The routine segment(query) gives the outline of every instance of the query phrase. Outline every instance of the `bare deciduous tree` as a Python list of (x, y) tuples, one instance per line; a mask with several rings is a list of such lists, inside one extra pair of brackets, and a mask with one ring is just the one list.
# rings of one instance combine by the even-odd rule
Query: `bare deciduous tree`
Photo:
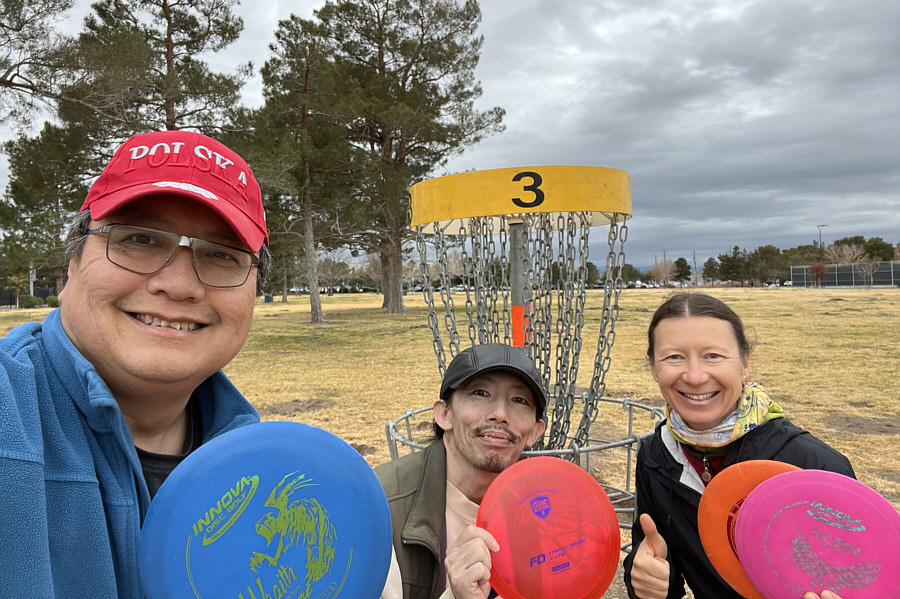
[(866, 286), (870, 287), (874, 285), (873, 278), (874, 274), (880, 266), (880, 261), (865, 256), (858, 259), (854, 264), (855, 271), (861, 275)]
[(865, 256), (865, 252), (863, 248), (858, 245), (852, 244), (834, 244), (825, 249), (825, 258), (828, 263), (837, 264), (851, 264), (855, 263)]
[(667, 283), (674, 280), (677, 270), (673, 261), (667, 259), (657, 263), (650, 271), (651, 277), (661, 283)]

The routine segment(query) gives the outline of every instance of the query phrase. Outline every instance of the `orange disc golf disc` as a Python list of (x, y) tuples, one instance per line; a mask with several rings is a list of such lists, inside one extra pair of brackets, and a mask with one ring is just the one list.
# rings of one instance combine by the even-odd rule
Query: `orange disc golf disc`
[(748, 460), (725, 468), (710, 481), (701, 498), (698, 511), (698, 525), (701, 542), (710, 561), (721, 577), (737, 592), (747, 599), (765, 599), (764, 595), (755, 588), (746, 574), (738, 558), (735, 531), (738, 514), (745, 499), (759, 484), (778, 474), (800, 469), (790, 464), (771, 460)]

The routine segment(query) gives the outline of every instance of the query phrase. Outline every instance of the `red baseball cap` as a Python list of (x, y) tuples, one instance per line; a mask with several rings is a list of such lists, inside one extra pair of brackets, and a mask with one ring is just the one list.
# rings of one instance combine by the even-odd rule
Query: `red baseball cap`
[(136, 135), (130, 138), (117, 149), (113, 157), (89, 190), (81, 211), (89, 209), (93, 220), (99, 220), (132, 201), (144, 197), (159, 194), (176, 195), (196, 201), (210, 208), (224, 219), (250, 250), (257, 251), (264, 243), (268, 246), (268, 233), (259, 185), (246, 162), (239, 156), (220, 142), (199, 133), (186, 131), (161, 131)]

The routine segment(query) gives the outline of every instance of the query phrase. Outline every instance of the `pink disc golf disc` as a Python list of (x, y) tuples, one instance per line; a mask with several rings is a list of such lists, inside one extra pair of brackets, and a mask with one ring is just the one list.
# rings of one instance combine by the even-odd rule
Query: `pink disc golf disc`
[(864, 484), (843, 475), (819, 470), (800, 470), (777, 475), (761, 483), (746, 497), (738, 515), (735, 533), (739, 560), (753, 585), (767, 597), (802, 597), (804, 592), (830, 590), (847, 599), (880, 599), (900, 596), (900, 514), (886, 499)]

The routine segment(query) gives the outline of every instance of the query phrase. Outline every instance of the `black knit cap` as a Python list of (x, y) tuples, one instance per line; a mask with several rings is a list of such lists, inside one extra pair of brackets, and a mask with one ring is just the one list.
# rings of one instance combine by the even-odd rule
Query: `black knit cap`
[(517, 377), (531, 389), (537, 405), (537, 419), (543, 419), (547, 400), (540, 373), (527, 353), (524, 349), (499, 343), (477, 345), (467, 348), (454, 357), (445, 372), (440, 391), (440, 398), (445, 399), (456, 389), (480, 374), (491, 371), (505, 371)]

